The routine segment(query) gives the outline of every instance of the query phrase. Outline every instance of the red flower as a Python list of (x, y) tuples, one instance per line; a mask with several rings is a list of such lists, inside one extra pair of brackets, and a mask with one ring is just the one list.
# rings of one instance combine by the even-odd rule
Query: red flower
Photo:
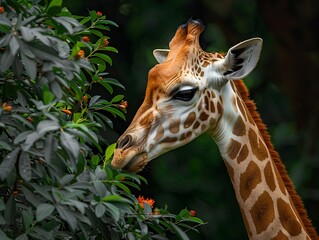
[(89, 42), (90, 40), (88, 36), (83, 36), (82, 39), (84, 42)]
[(101, 11), (97, 11), (96, 13), (98, 17), (101, 17), (103, 15)]
[(2, 6), (0, 6), (0, 14), (4, 12), (5, 12), (5, 8)]
[(141, 207), (144, 208), (144, 203), (147, 203), (152, 209), (153, 207), (153, 206), (155, 202), (156, 201), (150, 198), (146, 198), (145, 200), (143, 196), (139, 196), (138, 198), (138, 202)]
[(191, 210), (189, 211), (191, 216), (194, 217), (196, 216), (196, 211), (195, 210)]

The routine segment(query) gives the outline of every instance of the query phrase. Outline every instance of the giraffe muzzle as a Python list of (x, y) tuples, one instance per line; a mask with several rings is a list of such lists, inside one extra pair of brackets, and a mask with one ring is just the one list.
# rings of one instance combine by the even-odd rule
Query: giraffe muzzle
[(113, 158), (111, 162), (111, 166), (116, 169), (124, 169), (125, 171), (132, 172), (138, 172), (144, 169), (145, 166), (148, 162), (148, 154), (145, 152), (140, 152), (136, 147), (132, 147), (127, 149), (119, 148), (115, 149)]

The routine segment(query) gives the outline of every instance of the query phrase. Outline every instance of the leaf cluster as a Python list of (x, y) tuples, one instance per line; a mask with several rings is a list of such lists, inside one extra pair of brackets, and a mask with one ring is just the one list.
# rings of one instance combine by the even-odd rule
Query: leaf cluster
[(189, 239), (182, 229), (195, 229), (191, 224), (204, 224), (201, 220), (190, 216), (187, 209), (176, 216), (171, 214), (165, 209), (159, 209), (155, 215), (147, 204), (142, 207), (131, 192), (131, 188), (139, 189), (139, 185), (147, 180), (138, 175), (118, 172), (110, 168), (109, 162), (116, 144), (108, 145), (101, 132), (107, 132), (114, 125), (105, 113), (111, 114), (125, 120), (125, 110), (126, 106), (123, 95), (116, 95), (108, 100), (96, 95), (91, 94), (92, 86), (99, 85), (112, 95), (114, 87), (125, 88), (116, 79), (108, 77), (107, 69), (112, 65), (112, 60), (108, 53), (118, 51), (110, 45), (106, 34), (110, 27), (118, 27), (115, 23), (96, 11), (89, 11), (89, 16), (74, 16), (63, 4), (62, 0), (43, 1), (37, 0), (3, 0), (0, 5), (4, 10), (0, 15), (0, 195), (0, 239), (153, 239), (167, 239), (167, 234), (171, 232), (181, 239)]

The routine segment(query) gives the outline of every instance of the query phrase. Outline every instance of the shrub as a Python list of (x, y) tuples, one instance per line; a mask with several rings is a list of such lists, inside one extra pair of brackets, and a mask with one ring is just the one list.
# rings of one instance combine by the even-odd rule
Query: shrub
[(63, 5), (62, 0), (43, 1), (39, 0), (2, 0), (0, 8), (0, 188), (0, 239), (165, 239), (172, 234), (181, 239), (188, 239), (186, 231), (193, 230), (204, 222), (194, 216), (195, 212), (184, 209), (177, 215), (172, 214), (165, 208), (153, 208), (154, 200), (134, 196), (131, 192), (132, 188), (139, 189), (139, 185), (147, 180), (138, 175), (120, 172), (110, 168), (109, 163), (116, 144), (108, 145), (103, 136), (114, 125), (105, 112), (125, 120), (125, 111), (127, 104), (123, 99), (123, 95), (117, 95), (108, 100), (92, 94), (92, 86), (98, 85), (104, 88), (109, 94), (113, 94), (113, 87), (125, 88), (116, 80), (109, 77), (106, 71), (112, 60), (107, 53), (118, 51), (110, 45), (105, 32), (118, 25), (112, 21), (107, 19), (101, 12), (89, 11), (89, 16), (74, 16)]

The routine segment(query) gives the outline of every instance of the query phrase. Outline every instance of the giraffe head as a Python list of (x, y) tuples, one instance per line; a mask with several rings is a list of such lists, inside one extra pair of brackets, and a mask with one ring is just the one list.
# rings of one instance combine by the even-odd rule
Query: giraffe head
[(229, 49), (225, 57), (218, 53), (208, 53), (202, 50), (199, 44), (199, 37), (204, 28), (200, 21), (191, 20), (179, 27), (169, 45), (169, 50), (163, 49), (154, 50), (154, 56), (159, 63), (149, 71), (145, 98), (128, 128), (118, 140), (113, 159), (111, 163), (114, 168), (125, 169), (132, 172), (140, 172), (149, 161), (170, 150), (186, 144), (202, 133), (208, 131), (213, 134), (218, 130), (218, 124), (224, 112), (225, 107), (221, 90), (231, 79), (241, 79), (251, 72), (258, 62), (262, 44), (262, 40), (258, 38), (251, 39), (240, 43)]

